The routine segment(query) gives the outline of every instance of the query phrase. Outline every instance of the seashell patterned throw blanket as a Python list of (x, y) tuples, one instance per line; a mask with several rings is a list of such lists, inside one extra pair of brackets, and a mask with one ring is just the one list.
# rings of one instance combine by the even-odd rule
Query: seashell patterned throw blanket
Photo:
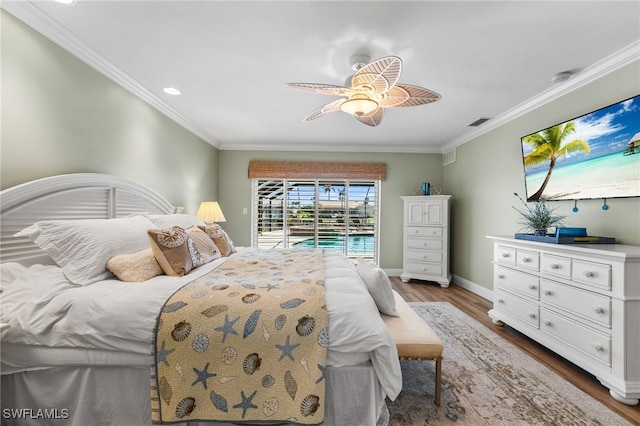
[(181, 288), (165, 304), (159, 316), (154, 344), (155, 352), (152, 366), (151, 397), (152, 419), (154, 423), (200, 420), (243, 421), (286, 421), (304, 424), (317, 424), (323, 422), (325, 385), (323, 372), (328, 344), (328, 317), (324, 295), (324, 270), (322, 249), (284, 249), (236, 253), (216, 269)]

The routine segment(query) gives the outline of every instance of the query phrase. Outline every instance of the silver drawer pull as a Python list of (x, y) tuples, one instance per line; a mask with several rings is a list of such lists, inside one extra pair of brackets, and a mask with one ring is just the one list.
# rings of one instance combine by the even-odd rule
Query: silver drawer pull
[(530, 291), (531, 290), (535, 290), (537, 289), (536, 285), (533, 285), (533, 284), (529, 286)]
[(525, 258), (523, 258), (523, 263), (531, 263), (532, 259), (527, 257)]
[(529, 313), (529, 318), (534, 319), (536, 318), (536, 314), (534, 313)]
[(592, 346), (594, 350), (598, 351), (596, 352), (600, 352), (604, 351), (604, 349), (602, 345), (596, 344), (594, 343)]
[(548, 321), (544, 321), (544, 325), (548, 327), (551, 327), (552, 325), (551, 321), (547, 320)]
[(510, 256), (510, 254), (508, 253), (502, 253), (502, 257), (505, 258), (509, 258)]
[(604, 309), (601, 307), (593, 306), (593, 311), (597, 314), (602, 314), (604, 313)]
[(545, 290), (544, 293), (546, 296), (551, 296), (552, 294), (553, 293), (549, 290)]
[(558, 264), (553, 263), (549, 265), (552, 270), (556, 270), (560, 269), (560, 265)]
[(592, 278), (596, 275), (593, 272), (589, 271), (584, 271), (583, 275), (584, 275), (585, 278)]
[(496, 301), (500, 304), (504, 304), (504, 300), (503, 299), (499, 299)]
[(505, 279), (505, 275), (504, 275), (501, 274), (496, 277), (499, 279)]

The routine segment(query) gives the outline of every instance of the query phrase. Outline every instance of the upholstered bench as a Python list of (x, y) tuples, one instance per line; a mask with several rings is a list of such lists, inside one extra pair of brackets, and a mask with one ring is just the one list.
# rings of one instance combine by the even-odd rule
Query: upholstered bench
[(399, 315), (398, 317), (389, 316), (382, 314), (380, 315), (387, 326), (391, 335), (395, 342), (400, 360), (432, 360), (436, 362), (435, 381), (435, 404), (439, 407), (441, 396), (441, 366), (443, 350), (443, 345), (440, 339), (424, 321), (398, 293), (394, 290), (393, 292), (396, 304), (396, 309)]

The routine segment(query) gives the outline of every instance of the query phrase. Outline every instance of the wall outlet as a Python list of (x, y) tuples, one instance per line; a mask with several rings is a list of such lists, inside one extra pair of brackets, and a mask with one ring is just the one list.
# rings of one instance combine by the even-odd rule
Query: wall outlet
[(243, 207), (242, 213), (243, 215), (247, 215), (248, 211), (249, 210), (245, 207), (244, 209)]

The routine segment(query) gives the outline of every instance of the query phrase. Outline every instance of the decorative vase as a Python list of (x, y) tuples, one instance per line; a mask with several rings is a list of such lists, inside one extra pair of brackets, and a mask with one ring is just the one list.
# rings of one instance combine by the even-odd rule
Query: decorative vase
[(430, 183), (426, 182), (423, 182), (421, 186), (422, 194), (426, 196), (431, 195), (431, 188)]
[(547, 234), (547, 229), (535, 229), (534, 231), (534, 235), (537, 236), (546, 236)]

